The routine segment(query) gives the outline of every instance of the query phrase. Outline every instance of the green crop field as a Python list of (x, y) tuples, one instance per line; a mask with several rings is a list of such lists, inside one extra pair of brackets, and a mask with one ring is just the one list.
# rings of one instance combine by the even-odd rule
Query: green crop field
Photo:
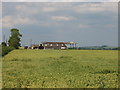
[(2, 80), (3, 78), (2, 84), (3, 88), (117, 88), (118, 86), (118, 71), (117, 73), (118, 67), (118, 51), (116, 50), (14, 50), (4, 57), (3, 57), (2, 61), (3, 71), (2, 70), (3, 76)]

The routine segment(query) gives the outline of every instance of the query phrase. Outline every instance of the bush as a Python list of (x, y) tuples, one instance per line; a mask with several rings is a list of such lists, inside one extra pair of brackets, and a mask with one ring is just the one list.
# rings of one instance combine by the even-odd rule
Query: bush
[(15, 49), (14, 47), (8, 46), (2, 46), (2, 56), (6, 55), (7, 54), (11, 51)]

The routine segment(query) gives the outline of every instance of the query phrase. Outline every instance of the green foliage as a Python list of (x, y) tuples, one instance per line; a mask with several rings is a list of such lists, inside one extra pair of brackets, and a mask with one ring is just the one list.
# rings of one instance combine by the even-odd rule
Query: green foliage
[(9, 47), (5, 46), (2, 46), (2, 56), (6, 55), (7, 54), (11, 51), (15, 49), (14, 47), (8, 46)]
[[(0, 58), (2, 57), (2, 45), (0, 45)], [(0, 59), (0, 60), (1, 60), (2, 59)]]
[(118, 67), (118, 51), (116, 50), (14, 50), (3, 58), (3, 70), (2, 68), (3, 76), (3, 88), (117, 88), (118, 86), (118, 71), (117, 73)]
[(7, 46), (5, 42), (2, 42), (2, 46)]
[(118, 50), (120, 48), (116, 47), (112, 47), (105, 45), (101, 45), (103, 46), (92, 46), (84, 47), (80, 47), (77, 49), (86, 50)]
[(22, 37), (22, 35), (20, 34), (18, 29), (11, 29), (11, 37), (10, 37), (8, 42), (9, 46), (13, 47), (17, 49), (18, 49), (18, 48), (20, 45), (20, 40), (21, 42), (20, 37)]

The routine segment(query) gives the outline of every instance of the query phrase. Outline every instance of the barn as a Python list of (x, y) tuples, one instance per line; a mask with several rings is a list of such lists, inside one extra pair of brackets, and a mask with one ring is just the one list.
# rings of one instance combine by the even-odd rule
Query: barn
[(44, 48), (45, 49), (67, 49), (68, 48), (67, 45), (70, 45), (70, 47), (74, 47), (75, 48), (77, 43), (73, 42), (41, 42), (41, 44)]

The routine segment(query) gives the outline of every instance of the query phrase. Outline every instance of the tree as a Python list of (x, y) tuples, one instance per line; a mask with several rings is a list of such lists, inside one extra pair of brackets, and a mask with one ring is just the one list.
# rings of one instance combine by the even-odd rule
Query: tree
[(3, 46), (7, 46), (8, 45), (4, 42), (3, 41), (1, 45)]
[(11, 29), (11, 35), (8, 41), (8, 45), (17, 49), (19, 49), (17, 48), (21, 45), (20, 44), (21, 39), (19, 38), (23, 36), (19, 33), (19, 30), (14, 28), (15, 29)]

